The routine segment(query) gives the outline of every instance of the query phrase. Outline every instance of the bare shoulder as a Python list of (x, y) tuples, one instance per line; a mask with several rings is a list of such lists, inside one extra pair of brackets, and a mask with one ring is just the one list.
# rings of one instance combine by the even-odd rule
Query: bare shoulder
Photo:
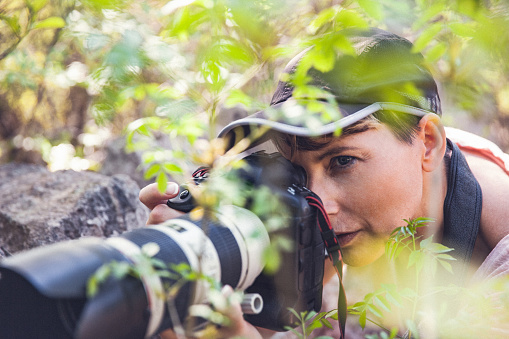
[(509, 233), (509, 176), (496, 164), (485, 158), (467, 152), (463, 152), (474, 175), (478, 181), (481, 187), (483, 196), (483, 203), (480, 234), (489, 249), (493, 249), (500, 240)]

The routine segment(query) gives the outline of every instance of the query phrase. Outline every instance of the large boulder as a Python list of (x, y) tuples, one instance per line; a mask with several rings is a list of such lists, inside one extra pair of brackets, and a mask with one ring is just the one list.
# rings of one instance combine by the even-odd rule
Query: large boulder
[(127, 152), (125, 148), (126, 146), (126, 142), (124, 137), (120, 137), (109, 141), (105, 146), (104, 151), (106, 155), (101, 165), (100, 173), (109, 176), (120, 174), (124, 174), (127, 175), (137, 183), (140, 188), (154, 182), (154, 180), (146, 180), (144, 177), (144, 173), (145, 167), (142, 160), (142, 153), (138, 151), (131, 152)]
[(138, 201), (139, 186), (131, 179), (124, 175), (107, 176), (92, 172), (61, 171), (51, 172), (44, 167), (35, 165), (10, 163), (0, 167), (0, 238), (0, 249), (5, 253), (12, 253), (51, 243), (78, 238), (84, 236), (110, 237), (128, 230), (144, 226), (148, 216), (148, 210)]

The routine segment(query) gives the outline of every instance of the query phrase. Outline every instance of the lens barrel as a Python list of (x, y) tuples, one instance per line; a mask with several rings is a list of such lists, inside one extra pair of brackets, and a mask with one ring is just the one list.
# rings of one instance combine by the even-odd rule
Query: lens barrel
[(208, 283), (204, 281), (188, 281), (180, 286), (177, 295), (167, 304), (161, 294), (164, 288), (177, 285), (178, 273), (172, 278), (147, 275), (139, 279), (129, 276), (123, 279), (110, 278), (100, 285), (99, 291), (93, 298), (86, 298), (86, 284), (98, 268), (113, 261), (135, 263), (139, 257), (143, 244), (156, 243), (160, 250), (154, 257), (162, 261), (170, 268), (183, 263), (191, 268), (232, 287), (241, 289), (253, 282), (263, 268), (262, 253), (269, 243), (268, 235), (261, 221), (250, 211), (234, 206), (225, 206), (216, 214), (217, 221), (194, 221), (188, 216), (160, 224), (134, 230), (109, 239), (85, 238), (46, 246), (17, 254), (0, 261), (0, 332), (4, 338), (33, 338), (40, 337), (94, 339), (103, 338), (144, 338), (185, 322), (189, 306), (206, 301)]

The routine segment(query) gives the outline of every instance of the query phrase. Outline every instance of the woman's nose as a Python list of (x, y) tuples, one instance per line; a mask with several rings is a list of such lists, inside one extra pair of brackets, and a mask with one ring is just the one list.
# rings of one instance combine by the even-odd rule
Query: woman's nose
[(338, 214), (340, 209), (338, 199), (339, 195), (334, 193), (333, 188), (325, 183), (318, 180), (309, 180), (308, 183), (309, 187), (308, 188), (320, 197), (321, 200), (328, 215), (333, 215)]

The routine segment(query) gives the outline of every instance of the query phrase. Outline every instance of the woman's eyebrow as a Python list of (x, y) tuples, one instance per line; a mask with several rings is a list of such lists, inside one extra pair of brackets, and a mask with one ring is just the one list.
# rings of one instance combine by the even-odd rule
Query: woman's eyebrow
[(325, 150), (324, 151), (323, 153), (319, 153), (317, 157), (318, 161), (322, 161), (324, 159), (328, 157), (333, 156), (346, 151), (359, 150), (359, 148), (358, 147), (350, 146), (334, 146), (330, 148)]

